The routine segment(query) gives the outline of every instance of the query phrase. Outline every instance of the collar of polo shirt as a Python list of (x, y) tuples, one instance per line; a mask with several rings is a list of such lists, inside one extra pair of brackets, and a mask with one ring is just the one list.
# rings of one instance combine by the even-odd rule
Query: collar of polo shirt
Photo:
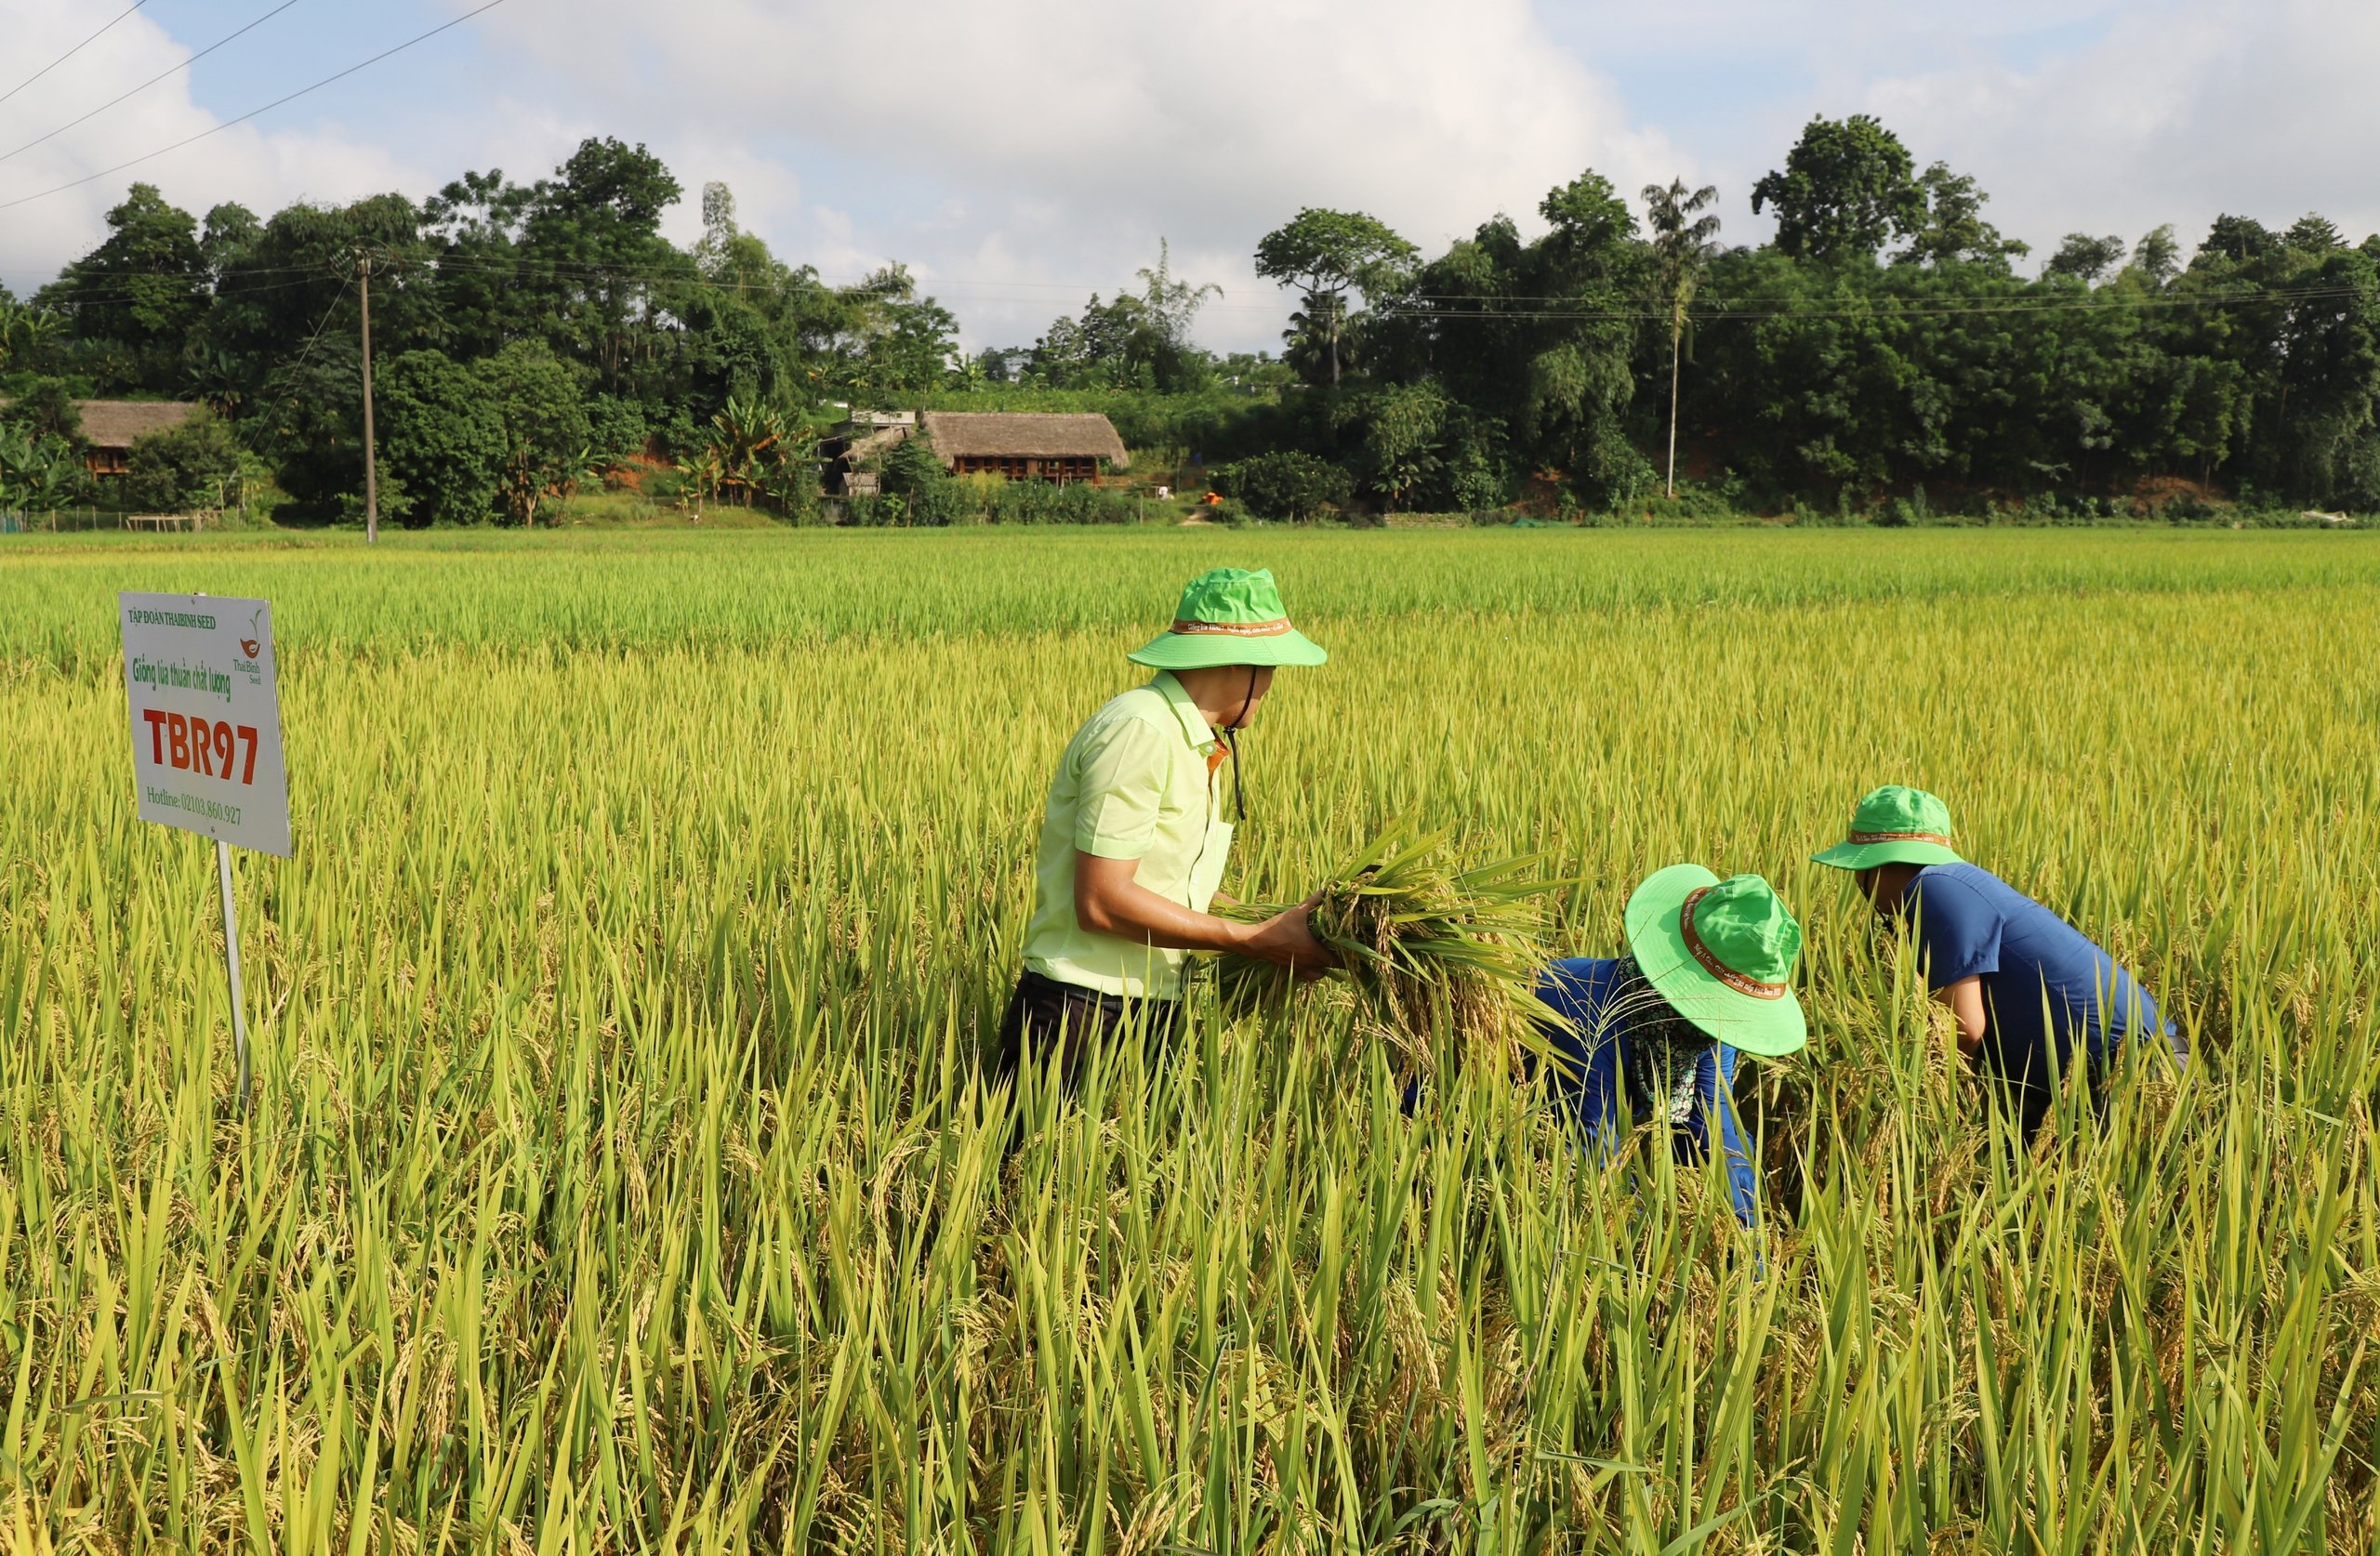
[(1206, 718), (1171, 672), (1160, 670), (1151, 682), (1166, 699), (1181, 726), (1187, 744), (1203, 755), (1214, 746), (1218, 738)]

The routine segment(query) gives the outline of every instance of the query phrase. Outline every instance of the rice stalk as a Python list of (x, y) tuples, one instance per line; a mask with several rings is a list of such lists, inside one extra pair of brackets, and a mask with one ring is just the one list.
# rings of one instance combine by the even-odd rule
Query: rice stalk
[[(1545, 877), (1543, 855), (1522, 855), (1465, 868), (1455, 860), (1451, 825), (1424, 832), (1398, 820), (1325, 875), (1309, 923), (1316, 937), (1341, 963), (1329, 976), (1355, 990), (1359, 1027), (1381, 1035), (1415, 1062), (1430, 1067), (1473, 1056), (1513, 1057), (1520, 1048), (1543, 1048), (1537, 1023), (1551, 1017), (1534, 993), (1546, 960), (1547, 898), (1575, 883)], [(1297, 979), (1287, 968), (1228, 953), (1217, 959), (1218, 984), (1230, 1009), (1281, 1009)], [(1250, 903), (1231, 910), (1252, 922), (1288, 911), (1290, 905)]]
[[(1288, 533), (384, 535), (372, 556), (340, 536), (0, 543), (0, 696), (11, 768), (0, 793), (0, 1549), (186, 1551), (1488, 1549), (2371, 1551), (2380, 1540), (2380, 1214), (2378, 683), (2338, 646), (2380, 640), (2380, 535), (2106, 531)], [(1020, 1149), (976, 1082), (1029, 912), (1032, 835), (1055, 757), (1082, 714), (1132, 680), (1118, 656), (1188, 574), (1216, 562), (1273, 566), (1333, 663), (1283, 678), (1265, 707), (1229, 890), (1265, 900), (1367, 861), (1342, 848), (1381, 814), (1457, 819), (1483, 857), (1541, 854), (1540, 949), (1608, 950), (1628, 885), (1673, 858), (1768, 874), (1804, 923), (1810, 1048), (1739, 1075), (1765, 1224), (1756, 1262), (1710, 1175), (1643, 1130), (1609, 1158), (1580, 1152), (1532, 1089), (1471, 1063), (1406, 1114), (1407, 1075), (1473, 1041), (1431, 993), (1453, 974), (1340, 902), (1359, 969), (1222, 1022), (1200, 1008), (1170, 1048), (1109, 1053)], [(2120, 947), (2199, 1045), (2187, 1073), (2148, 1062), (2099, 1119), (2077, 1094), (2034, 1149), (2010, 1140), (1931, 1017), (1920, 969), (1838, 877), (1803, 863), (1872, 782), (1931, 775), (1957, 810), (1965, 851)], [(146, 587), (271, 595), (282, 630), (298, 857), (237, 864), (258, 1075), (255, 1115), (236, 1122), (207, 846), (133, 818), (112, 591)], [(1420, 979), (1398, 1015), (1358, 984), (1384, 966)], [(1674, 708), (1680, 666), (1693, 669), (1694, 721), (1629, 712)]]

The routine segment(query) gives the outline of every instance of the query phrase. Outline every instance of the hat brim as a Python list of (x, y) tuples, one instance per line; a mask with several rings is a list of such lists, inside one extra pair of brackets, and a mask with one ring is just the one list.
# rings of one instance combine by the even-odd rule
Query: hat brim
[(1909, 863), (1922, 865), (1958, 863), (1960, 857), (1947, 845), (1915, 840), (1892, 840), (1861, 844), (1845, 841), (1811, 856), (1815, 863), (1855, 872), (1887, 863)]
[(1189, 634), (1167, 631), (1127, 656), (1131, 662), (1153, 668), (1176, 669), (1235, 666), (1320, 666), (1327, 662), (1327, 652), (1293, 629), (1263, 637), (1244, 637), (1222, 632)]
[(1719, 884), (1718, 876), (1699, 864), (1677, 864), (1654, 873), (1632, 893), (1623, 915), (1630, 951), (1657, 992), (1695, 1026), (1739, 1051), (1765, 1057), (1783, 1056), (1803, 1049), (1807, 1040), (1806, 1019), (1796, 994), (1790, 990), (1777, 999), (1763, 999), (1736, 990), (1705, 969), (1688, 949), (1680, 924), (1681, 909), (1692, 891)]

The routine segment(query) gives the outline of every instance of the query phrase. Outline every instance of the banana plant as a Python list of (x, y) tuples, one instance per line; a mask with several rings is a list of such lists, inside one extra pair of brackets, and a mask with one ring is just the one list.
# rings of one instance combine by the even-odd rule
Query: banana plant
[(732, 397), (712, 420), (708, 442), (679, 468), (693, 480), (696, 497), (734, 498), (747, 504), (788, 509), (800, 501), (802, 483), (810, 480), (814, 466), (816, 431), (789, 419), (784, 413), (756, 401)]
[(39, 359), (62, 328), (64, 320), (57, 310), (0, 301), (0, 370), (10, 370)]
[(0, 509), (44, 513), (56, 512), (74, 494), (82, 469), (71, 448), (57, 440), (45, 438), (21, 426), (0, 423)]

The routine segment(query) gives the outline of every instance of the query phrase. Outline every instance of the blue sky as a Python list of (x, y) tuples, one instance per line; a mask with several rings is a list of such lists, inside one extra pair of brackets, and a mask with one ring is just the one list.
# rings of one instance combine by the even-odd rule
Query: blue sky
[[(851, 277), (891, 257), (907, 260), (959, 315), (971, 345), (1029, 341), (1053, 314), (1126, 282), (1170, 238), (1178, 270), (1225, 286), (1200, 330), (1219, 349), (1272, 344), (1285, 302), (1247, 268), (1254, 237), (1306, 203), (1369, 208), (1432, 249), (1501, 209), (1526, 220), (1544, 190), (1592, 165), (1627, 191), (1673, 173), (1720, 185), (1728, 240), (1762, 238), (1747, 192), (1813, 113), (1878, 112), (1917, 154), (1977, 175), (1994, 199), (1988, 214), (2045, 256), (2068, 230), (2138, 233), (2170, 220), (2190, 240), (2225, 209), (2282, 224), (2317, 206), (2359, 236), (2380, 224), (2367, 148), (2380, 140), (2380, 100), (2361, 77), (2380, 51), (2380, 7), (2364, 0), (2007, 0), (1989, 7), (1919, 0), (1678, 0), (1658, 7), (1599, 0), (911, 0), (887, 7), (736, 0), (508, 0), (496, 10), (326, 90), (132, 171), (0, 213), (0, 280), (21, 293), (96, 241), (106, 207), (139, 176), (194, 210), (234, 198), (264, 212), (298, 197), (337, 202), (391, 187), (420, 196), (468, 167), (539, 177), (590, 133), (649, 142), (689, 188), (674, 234), (691, 238), (702, 183), (728, 181), (744, 221), (788, 258)], [(0, 165), (0, 203), (43, 190), (216, 125), (469, 9), (479, 0), (304, 0), (100, 119)], [(0, 152), (31, 139), (264, 14), (279, 0), (152, 0), (97, 43), (0, 107)], [(0, 0), (0, 92), (130, 0)]]

